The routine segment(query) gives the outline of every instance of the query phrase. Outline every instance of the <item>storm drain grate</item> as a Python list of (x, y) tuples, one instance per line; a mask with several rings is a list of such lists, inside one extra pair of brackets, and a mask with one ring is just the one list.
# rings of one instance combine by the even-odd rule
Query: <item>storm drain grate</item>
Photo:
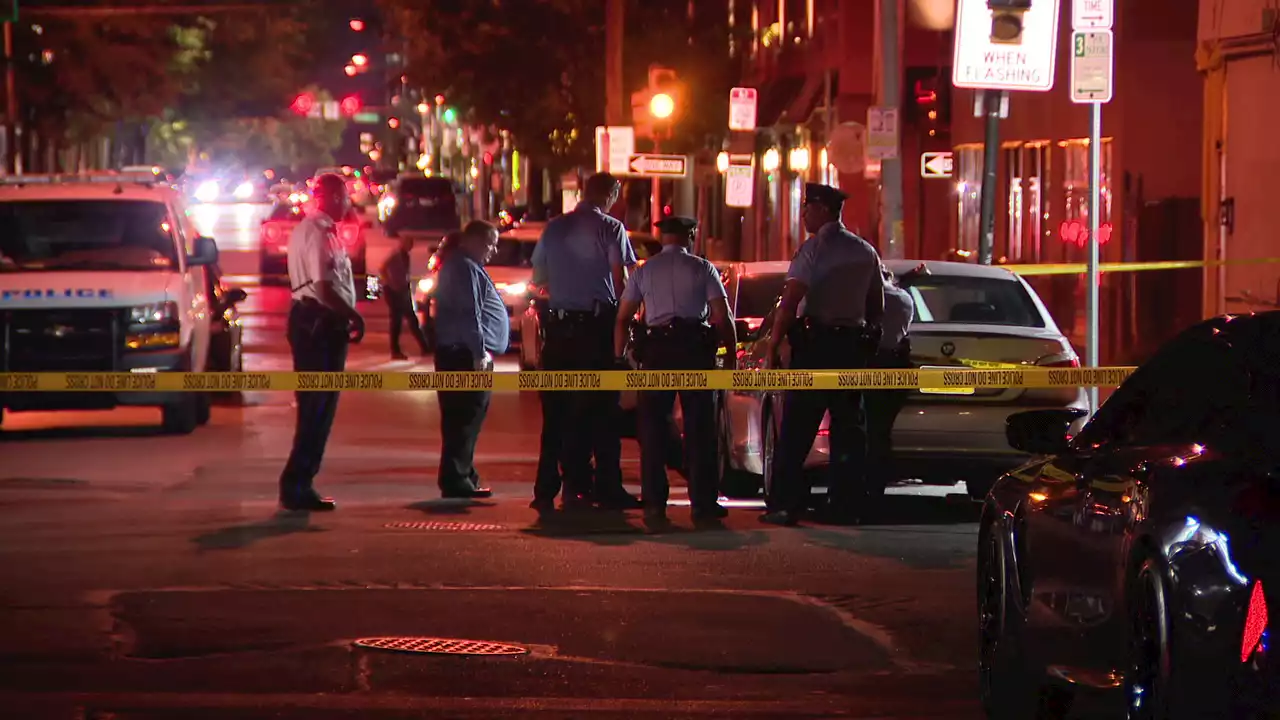
[(385, 528), (414, 530), (468, 532), (497, 531), (506, 530), (504, 526), (495, 524), (475, 523), (458, 523), (426, 521), (418, 522), (397, 522), (385, 524)]
[(355, 646), (368, 649), (408, 653), (483, 656), (512, 656), (528, 654), (529, 650), (520, 646), (483, 641), (459, 639), (420, 637), (380, 637), (355, 640)]

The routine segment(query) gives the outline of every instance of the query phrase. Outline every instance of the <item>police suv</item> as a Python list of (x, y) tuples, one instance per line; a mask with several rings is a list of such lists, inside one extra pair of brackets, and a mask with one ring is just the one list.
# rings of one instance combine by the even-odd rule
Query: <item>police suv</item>
[[(186, 213), (180, 193), (150, 173), (135, 175), (25, 175), (0, 179), (0, 370), (11, 372), (129, 372), (204, 371), (207, 367), (214, 300), (208, 296), (202, 266), (216, 264), (217, 249), (213, 239), (199, 235)], [(160, 406), (164, 431), (186, 434), (210, 419), (209, 396), (200, 393), (78, 392), (0, 392), (0, 421), (4, 411), (107, 409), (119, 406)]]

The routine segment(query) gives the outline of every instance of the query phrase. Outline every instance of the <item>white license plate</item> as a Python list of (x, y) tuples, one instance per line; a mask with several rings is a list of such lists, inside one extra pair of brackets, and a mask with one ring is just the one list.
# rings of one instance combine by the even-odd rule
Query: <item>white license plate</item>
[[(920, 387), (919, 392), (923, 394), (938, 395), (964, 396), (975, 395), (976, 389), (971, 387), (963, 388), (956, 387), (938, 388), (930, 388)], [(957, 369), (956, 367), (934, 366), (922, 366), (920, 370), (953, 370)]]

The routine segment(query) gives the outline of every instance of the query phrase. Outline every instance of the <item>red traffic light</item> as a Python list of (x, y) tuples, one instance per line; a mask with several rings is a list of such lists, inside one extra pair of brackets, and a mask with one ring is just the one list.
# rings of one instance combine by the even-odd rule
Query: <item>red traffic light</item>
[(492, 164), (494, 159), (493, 154), (489, 152), (485, 152), (483, 156), (483, 160), (484, 164), (488, 165)]
[(927, 82), (916, 80), (914, 90), (917, 104), (924, 105), (936, 103), (938, 98), (935, 84), (932, 82)]
[(351, 64), (357, 67), (363, 67), (369, 64), (368, 56), (362, 53), (356, 53), (351, 58)]
[(442, 106), (445, 102), (445, 96), (441, 94), (437, 94), (434, 99), (437, 106)]
[(290, 107), (292, 111), (300, 115), (306, 115), (310, 113), (315, 106), (315, 99), (311, 94), (307, 93), (297, 95)]
[(340, 104), (340, 108), (343, 114), (349, 116), (353, 116), (361, 110), (362, 106), (362, 102), (359, 96), (355, 95), (349, 95), (341, 100)]
[(399, 119), (395, 117), (390, 117), (387, 122), (389, 128), (394, 130), (400, 128), (400, 123)]
[(366, 25), (364, 21), (358, 18), (354, 18), (350, 20), (349, 25), (352, 31), (361, 32), (365, 29)]

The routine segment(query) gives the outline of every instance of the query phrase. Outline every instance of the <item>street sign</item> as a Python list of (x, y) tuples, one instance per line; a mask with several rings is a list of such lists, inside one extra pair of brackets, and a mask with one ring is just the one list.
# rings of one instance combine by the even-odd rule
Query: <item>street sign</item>
[(726, 189), (725, 202), (727, 206), (732, 207), (744, 208), (751, 207), (753, 203), (754, 187), (754, 168), (749, 165), (730, 165), (726, 172)]
[(632, 126), (615, 126), (605, 127), (601, 126), (596, 128), (596, 171), (601, 172), (608, 172), (615, 175), (625, 175), (630, 173), (628, 166), (631, 155), (635, 153), (635, 132)]
[(358, 112), (352, 118), (353, 122), (360, 124), (379, 124), (381, 121), (380, 115), (376, 112)]
[(1100, 30), (1098, 31), (1075, 31), (1072, 37), (1072, 59), (1070, 71), (1071, 99), (1077, 103), (1107, 103), (1113, 99), (1114, 44), (1112, 30)]
[[(1037, 0), (1024, 10), (992, 10), (987, 0), (959, 0), (953, 68), (953, 85), (962, 88), (1035, 91), (1046, 92), (1054, 87), (1056, 46), (1058, 32), (1059, 0)], [(999, 25), (997, 20), (1012, 21), (1019, 32), (1012, 38), (1005, 34), (1007, 25)]]
[(17, 22), (19, 18), (19, 0), (12, 0), (11, 4), (0, 0), (0, 22), (8, 23), (9, 22)]
[(686, 177), (688, 173), (688, 162), (685, 156), (678, 155), (632, 154), (629, 159), (628, 168), (631, 173), (643, 176), (670, 177)]
[(1114, 0), (1073, 0), (1072, 17), (1074, 30), (1112, 29), (1114, 24)]
[(873, 107), (868, 109), (867, 138), (866, 150), (868, 159), (892, 159), (898, 157), (899, 131), (899, 112), (896, 108), (880, 107)]
[(952, 152), (948, 151), (940, 152), (923, 152), (920, 159), (921, 177), (926, 179), (939, 178), (952, 178), (954, 170), (954, 157)]
[(729, 130), (734, 131), (752, 131), (756, 129), (758, 92), (755, 88), (734, 87), (730, 92), (729, 119)]

